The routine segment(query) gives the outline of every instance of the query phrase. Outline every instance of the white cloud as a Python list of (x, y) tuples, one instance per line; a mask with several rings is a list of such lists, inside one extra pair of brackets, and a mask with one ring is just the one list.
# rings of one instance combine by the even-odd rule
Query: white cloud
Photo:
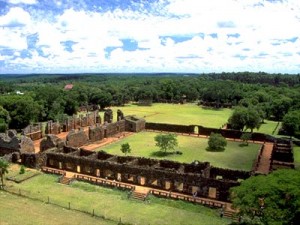
[[(49, 69), (54, 68), (64, 70), (70, 69), (82, 71), (100, 71), (104, 70), (119, 71), (183, 71), (193, 72), (255, 70), (264, 70), (270, 72), (299, 71), (298, 65), (300, 60), (300, 36), (299, 32), (300, 24), (300, 7), (297, 0), (292, 0), (275, 3), (261, 0), (228, 0), (220, 1), (170, 0), (166, 6), (166, 0), (162, 0), (152, 5), (152, 9), (136, 11), (116, 9), (112, 11), (101, 12), (79, 11), (70, 8), (52, 18), (40, 20), (34, 18), (44, 18), (43, 11), (33, 11), (29, 13), (21, 7), (13, 7), (6, 15), (0, 16), (0, 46), (20, 51), (27, 48), (26, 36), (32, 34), (38, 33), (37, 46), (44, 46), (43, 51), (48, 58), (42, 57), (34, 50), (30, 50), (33, 59), (22, 59), (20, 55), (15, 54), (16, 61), (9, 60), (10, 65), (27, 65), (32, 69)], [(135, 51), (124, 51), (121, 39), (135, 39), (139, 48)], [(68, 52), (61, 43), (67, 41), (72, 41), (76, 43), (72, 46), (73, 52)], [(10, 2), (15, 4), (19, 3), (34, 4), (35, 0), (11, 0)], [(108, 47), (115, 47), (107, 60), (105, 49)], [(174, 36), (188, 38), (177, 42)], [(269, 56), (257, 58), (263, 52)], [(239, 37), (230, 37), (229, 34), (239, 34)], [(299, 38), (293, 42), (286, 39)], [(216, 34), (215, 38), (211, 37), (212, 32)], [(234, 26), (226, 26), (226, 24), (234, 24)], [(236, 56), (244, 56), (243, 60)], [(272, 45), (276, 41), (279, 45)]]
[(32, 5), (30, 4), (35, 4), (38, 2), (35, 0), (9, 0), (9, 3), (14, 4), (27, 4)]

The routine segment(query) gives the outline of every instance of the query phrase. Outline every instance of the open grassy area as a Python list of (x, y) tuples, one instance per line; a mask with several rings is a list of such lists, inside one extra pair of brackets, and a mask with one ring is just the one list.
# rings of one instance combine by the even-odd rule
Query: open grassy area
[[(166, 123), (170, 124), (193, 125), (201, 125), (206, 127), (219, 128), (227, 122), (232, 113), (232, 109), (216, 109), (204, 108), (195, 104), (175, 104), (155, 103), (151, 106), (140, 106), (132, 104), (128, 104), (122, 107), (110, 107), (113, 111), (114, 115), (113, 116), (115, 122), (117, 119), (117, 110), (119, 109), (123, 111), (124, 115), (135, 115), (138, 117), (146, 119), (147, 122)], [(265, 123), (261, 125), (260, 129), (258, 130), (255, 129), (254, 132), (266, 133), (272, 135), (277, 125), (277, 122), (268, 120), (265, 120)], [(275, 136), (280, 126), (280, 124), (276, 129)], [(102, 119), (104, 112), (100, 112)]]
[[(70, 201), (71, 207), (85, 211), (90, 212), (94, 209), (96, 214), (117, 222), (121, 219), (123, 223), (138, 224), (170, 224), (174, 225), (179, 224), (195, 224), (210, 225), (227, 224), (231, 221), (227, 219), (219, 217), (218, 210), (214, 210), (198, 205), (190, 203), (165, 199), (158, 199), (152, 196), (149, 203), (142, 202), (131, 200), (127, 198), (127, 193), (122, 191), (100, 187), (82, 182), (75, 182), (69, 186), (57, 184), (58, 176), (44, 174), (32, 178), (19, 184), (12, 182), (6, 182), (11, 189), (20, 189), (25, 195), (47, 201), (48, 195), (50, 198), (50, 202), (67, 207)], [(50, 220), (57, 211), (51, 212), (49, 208), (49, 212), (41, 213), (45, 220)], [(26, 211), (34, 211), (34, 209), (26, 207)], [(85, 219), (83, 217), (81, 221), (79, 218), (77, 224)], [(97, 224), (103, 224), (101, 220)], [(19, 216), (23, 218), (23, 213)], [(71, 217), (66, 214), (66, 218)], [(30, 213), (27, 218), (30, 219)], [(80, 224), (89, 224), (84, 222)]]
[(295, 146), (293, 147), (294, 153), (294, 161), (296, 169), (300, 170), (300, 148), (299, 146)]
[[(142, 118), (145, 118), (147, 122), (167, 123), (171, 124), (194, 125), (200, 125), (208, 127), (220, 128), (228, 119), (231, 114), (232, 110), (228, 109), (221, 109), (217, 110), (211, 109), (205, 109), (195, 104), (170, 104), (156, 103), (151, 106), (139, 106), (131, 104), (126, 105), (123, 107), (112, 107), (114, 114), (114, 121), (117, 117), (117, 109), (122, 110), (125, 116), (128, 115), (135, 115)], [(102, 119), (104, 114), (101, 114)]]
[[(178, 135), (178, 142), (179, 145), (176, 150), (182, 151), (183, 155), (174, 154), (163, 157), (165, 159), (173, 160), (175, 161), (191, 163), (195, 160), (210, 162), (213, 166), (227, 168), (245, 170), (251, 170), (252, 165), (260, 147), (260, 145), (251, 143), (247, 146), (241, 147), (239, 142), (228, 141), (228, 142), (225, 152), (210, 152), (206, 151), (207, 143), (208, 139)], [(124, 155), (120, 150), (122, 144), (127, 142), (130, 144), (132, 151), (130, 155), (162, 159), (157, 154), (159, 148), (155, 146), (154, 137), (159, 133), (151, 132), (140, 132), (107, 146), (99, 148), (98, 150), (103, 150), (111, 154)]]
[(47, 204), (37, 201), (25, 198), (10, 194), (6, 192), (0, 191), (0, 199), (1, 203), (0, 210), (0, 224), (3, 225), (33, 225), (31, 224), (40, 225), (56, 225), (60, 224), (69, 225), (84, 225), (101, 224), (105, 225), (114, 224), (118, 224), (98, 218), (92, 217), (83, 213), (65, 209), (51, 204)]

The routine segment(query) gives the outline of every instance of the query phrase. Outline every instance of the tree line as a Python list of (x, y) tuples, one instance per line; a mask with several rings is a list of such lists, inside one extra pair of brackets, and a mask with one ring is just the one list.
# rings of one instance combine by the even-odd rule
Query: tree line
[[(148, 100), (155, 102), (179, 102), (183, 100), (189, 102), (208, 102), (220, 104), (228, 103), (236, 107), (238, 112), (245, 110), (254, 118), (259, 117), (261, 122), (265, 119), (271, 119), (279, 121), (287, 120), (284, 116), (288, 114), (290, 118), (294, 118), (293, 112), (300, 109), (300, 86), (299, 75), (287, 75), (243, 72), (245, 73), (238, 73), (204, 74), (200, 75), (192, 74), (120, 74), (104, 74), (46, 75), (10, 76), (1, 77), (0, 84), (0, 126), (2, 130), (9, 128), (20, 129), (34, 121), (61, 120), (68, 115), (76, 114), (80, 106), (87, 105), (97, 105), (102, 109), (108, 106), (121, 106), (131, 101)], [(244, 123), (234, 127), (238, 129), (257, 127), (256, 125), (250, 125), (248, 120), (248, 124)], [(65, 84), (73, 84), (73, 88), (69, 90), (64, 90)], [(300, 127), (296, 128), (294, 133), (298, 132)]]

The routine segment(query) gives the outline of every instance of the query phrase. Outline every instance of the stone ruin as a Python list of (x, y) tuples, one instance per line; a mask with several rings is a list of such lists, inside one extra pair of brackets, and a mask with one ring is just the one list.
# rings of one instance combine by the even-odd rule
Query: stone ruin
[(31, 124), (27, 126), (27, 127), (22, 130), (22, 135), (23, 135), (27, 137), (31, 138), (31, 140), (37, 140), (42, 138), (43, 136), (42, 127), (42, 123), (37, 123), (35, 124)]
[(41, 141), (40, 146), (40, 152), (43, 152), (47, 150), (52, 148), (56, 148), (61, 149), (65, 144), (65, 142), (63, 140), (52, 134), (47, 134), (45, 138)]
[(106, 109), (104, 113), (104, 122), (108, 123), (112, 123), (113, 119), (113, 111), (110, 109)]
[(288, 169), (290, 168), (294, 169), (295, 168), (294, 161), (294, 157), (293, 153), (292, 142), (290, 141), (281, 140), (277, 140), (274, 144), (271, 156), (271, 170), (274, 170), (282, 168)]
[(5, 133), (1, 133), (0, 136), (0, 156), (2, 156), (6, 154), (10, 154), (15, 152), (22, 153), (34, 153), (35, 151), (34, 144), (32, 140), (29, 137), (22, 135), (19, 137), (17, 136), (17, 132), (14, 130), (9, 130)]
[(68, 147), (60, 151), (47, 153), (47, 159), (46, 166), (53, 168), (111, 180), (117, 180), (122, 182), (154, 188), (168, 191), (172, 191), (200, 197), (207, 197), (223, 201), (229, 201), (229, 188), (239, 185), (239, 179), (246, 179), (251, 176), (250, 172), (231, 170), (213, 167), (207, 162), (201, 162), (197, 161), (191, 164), (175, 162), (167, 160), (159, 160), (146, 158), (127, 156), (119, 156), (108, 154), (102, 151), (98, 152), (89, 151), (82, 149)]
[(124, 120), (124, 115), (122, 111), (118, 109), (117, 112), (117, 121)]

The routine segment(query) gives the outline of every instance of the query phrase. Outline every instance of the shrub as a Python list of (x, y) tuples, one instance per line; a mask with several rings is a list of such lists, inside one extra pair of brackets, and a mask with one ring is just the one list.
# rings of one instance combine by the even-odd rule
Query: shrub
[(211, 133), (210, 137), (209, 137), (207, 150), (210, 151), (224, 151), (226, 146), (227, 146), (227, 142), (225, 138), (220, 134), (216, 133)]
[(24, 174), (25, 172), (25, 168), (23, 164), (20, 168), (19, 174)]

